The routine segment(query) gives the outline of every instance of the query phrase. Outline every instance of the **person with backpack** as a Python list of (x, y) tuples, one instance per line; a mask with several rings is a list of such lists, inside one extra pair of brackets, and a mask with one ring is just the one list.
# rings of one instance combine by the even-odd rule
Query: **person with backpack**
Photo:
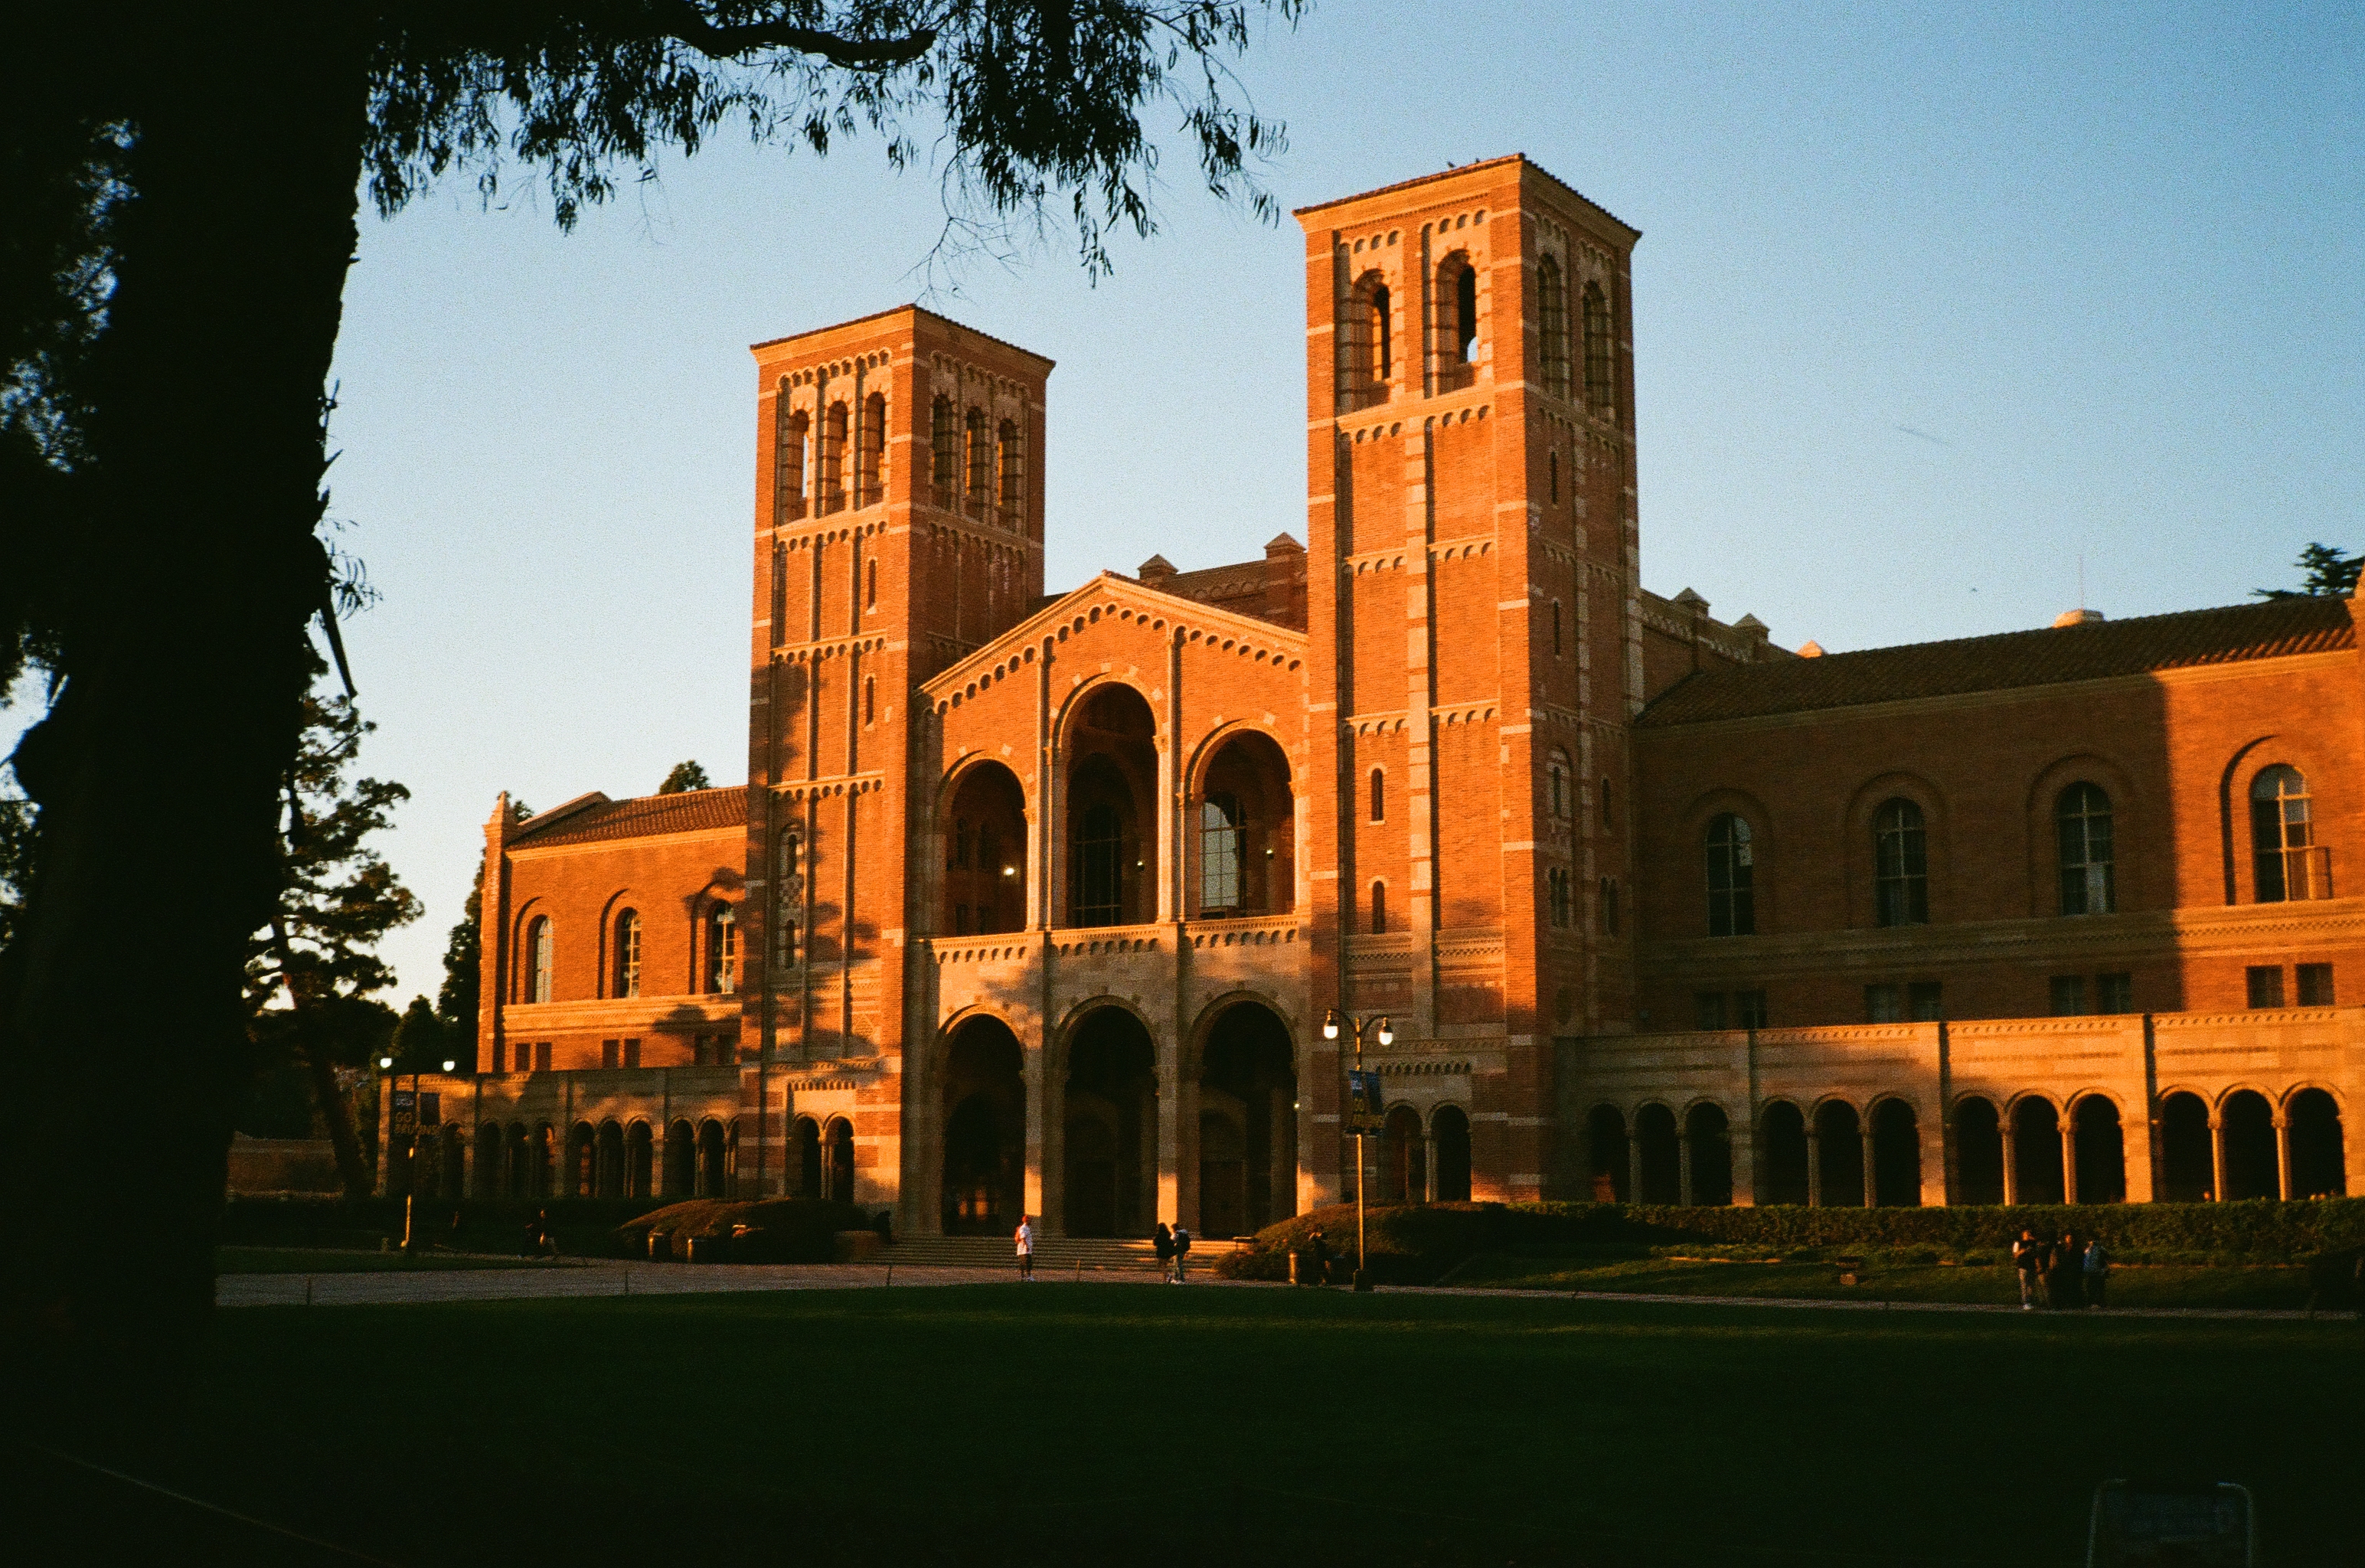
[(1185, 1271), (1185, 1260), (1192, 1244), (1191, 1235), (1186, 1226), (1178, 1222), (1173, 1228), (1172, 1237), (1174, 1252), (1172, 1282), (1179, 1283), (1184, 1282)]
[(2111, 1259), (2100, 1238), (2096, 1237), (2090, 1240), (2082, 1257), (2082, 1271), (2085, 1304), (2088, 1308), (2099, 1310), (2106, 1308), (2106, 1283)]
[(2012, 1243), (2012, 1257), (2018, 1282), (2022, 1309), (2025, 1311), (2035, 1310), (2039, 1272), (2043, 1260), (2043, 1253), (2031, 1230), (2023, 1229), (2020, 1238)]
[(2048, 1306), (2057, 1310), (2079, 1310), (2081, 1305), (2079, 1262), (2080, 1249), (2074, 1234), (2066, 1234), (2048, 1247), (2045, 1283)]

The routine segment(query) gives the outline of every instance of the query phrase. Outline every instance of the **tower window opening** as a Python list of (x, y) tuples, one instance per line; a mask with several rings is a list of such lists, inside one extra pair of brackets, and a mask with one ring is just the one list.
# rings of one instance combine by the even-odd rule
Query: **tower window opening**
[(950, 398), (941, 395), (933, 401), (931, 416), (931, 484), (934, 505), (947, 510), (953, 508), (958, 488), (960, 437), (958, 417)]
[(1385, 821), (1385, 776), (1383, 768), (1375, 767), (1369, 771), (1369, 817), (1373, 823)]
[[(1563, 274), (1557, 259), (1548, 254), (1540, 261), (1537, 273), (1539, 349), (1541, 374), (1547, 394), (1565, 399), (1570, 393), (1568, 316)], [(1553, 498), (1557, 500), (1557, 473), (1555, 465)]]
[(1584, 353), (1586, 404), (1596, 413), (1607, 415), (1613, 411), (1614, 400), (1611, 326), (1608, 303), (1597, 283), (1586, 283), (1583, 295)]
[(883, 498), (882, 472), (885, 446), (886, 404), (882, 394), (871, 393), (863, 403), (857, 459), (857, 507), (877, 505)]
[(1016, 420), (1005, 420), (1000, 424), (998, 442), (999, 472), (999, 502), (1003, 525), (1014, 531), (1023, 531), (1025, 521), (1026, 481), (1024, 444)]
[(875, 677), (865, 677), (862, 700), (863, 723), (867, 726), (875, 722)]
[(1465, 263), (1457, 275), (1455, 282), (1455, 337), (1458, 358), (1466, 363), (1472, 361), (1478, 333), (1476, 272)]
[(866, 563), (865, 610), (876, 610), (878, 598), (878, 566), (875, 559)]
[(966, 492), (967, 509), (972, 517), (982, 519), (990, 498), (993, 467), (992, 438), (986, 414), (981, 409), (972, 407), (967, 412), (968, 468)]
[(1387, 930), (1386, 885), (1384, 879), (1374, 879), (1370, 886), (1370, 930), (1373, 935), (1385, 935)]
[(776, 485), (775, 502), (776, 524), (804, 519), (807, 510), (805, 489), (810, 417), (801, 410), (790, 409), (785, 395), (781, 396), (776, 431)]
[(828, 515), (844, 510), (846, 502), (844, 484), (846, 439), (848, 431), (849, 412), (846, 402), (833, 402), (824, 414), (821, 436), (816, 492), (817, 512)]
[(1562, 604), (1556, 599), (1551, 605), (1552, 648), (1553, 657), (1562, 657), (1564, 653)]

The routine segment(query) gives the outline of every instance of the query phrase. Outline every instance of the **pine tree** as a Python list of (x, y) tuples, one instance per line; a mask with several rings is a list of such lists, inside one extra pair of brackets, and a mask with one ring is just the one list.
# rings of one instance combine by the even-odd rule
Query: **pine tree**
[(656, 794), (666, 795), (712, 788), (710, 778), (701, 764), (693, 760), (686, 760), (674, 766), (657, 790)]
[(2305, 597), (2351, 597), (2357, 592), (2361, 570), (2365, 570), (2365, 554), (2351, 556), (2336, 547), (2314, 542), (2303, 549), (2295, 564), (2303, 574), (2303, 584), (2299, 589), (2264, 588), (2253, 589), (2253, 597), (2274, 599)]

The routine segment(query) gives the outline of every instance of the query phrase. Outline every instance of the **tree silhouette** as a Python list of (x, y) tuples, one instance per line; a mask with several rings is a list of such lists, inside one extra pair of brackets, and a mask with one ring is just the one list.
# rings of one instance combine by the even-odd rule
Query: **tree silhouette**
[(2303, 576), (2301, 588), (2254, 588), (2252, 597), (2273, 599), (2316, 596), (2348, 597), (2357, 593), (2361, 570), (2365, 570), (2365, 555), (2351, 556), (2336, 547), (2314, 542), (2303, 549), (2295, 563)]
[(656, 793), (663, 795), (685, 792), (711, 788), (711, 779), (701, 765), (693, 759), (676, 764), (659, 786)]

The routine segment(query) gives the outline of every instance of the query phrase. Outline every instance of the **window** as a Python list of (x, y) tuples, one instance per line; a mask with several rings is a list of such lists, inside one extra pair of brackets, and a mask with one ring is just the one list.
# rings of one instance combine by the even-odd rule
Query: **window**
[(637, 997), (640, 993), (642, 945), (642, 923), (636, 912), (625, 909), (616, 916), (614, 927), (615, 972), (613, 995), (622, 998)]
[(1384, 283), (1374, 283), (1368, 296), (1368, 328), (1372, 348), (1373, 380), (1386, 383), (1392, 377), (1392, 328), (1390, 291)]
[(778, 647), (787, 640), (785, 623), (787, 606), (788, 551), (777, 543), (772, 552), (769, 610), (769, 640), (772, 646)]
[(1104, 802), (1089, 806), (1082, 815), (1082, 832), (1078, 846), (1078, 893), (1075, 924), (1083, 926), (1119, 924), (1123, 917), (1122, 822), (1116, 808)]
[(622, 1040), (622, 1066), (628, 1069), (637, 1069), (641, 1064), (641, 1038), (630, 1037)]
[(1552, 647), (1554, 657), (1561, 657), (1564, 652), (1563, 636), (1563, 614), (1561, 602), (1556, 599), (1551, 605)]
[(1024, 531), (1026, 487), (1024, 445), (1016, 421), (1005, 420), (1001, 423), (999, 432), (999, 500), (1003, 526), (1015, 531)]
[(862, 721), (867, 727), (875, 722), (875, 678), (866, 677), (863, 683)]
[(552, 1060), (553, 1042), (544, 1041), (536, 1043), (533, 1047), (535, 1067), (537, 1070), (548, 1071), (552, 1070)]
[(2299, 1005), (2304, 1007), (2328, 1007), (2336, 1004), (2334, 983), (2334, 966), (2329, 963), (2304, 963), (2297, 966), (2297, 998)]
[(993, 457), (992, 433), (985, 411), (973, 406), (967, 414), (968, 465), (966, 498), (970, 515), (981, 518), (990, 498), (993, 469)]
[(1617, 879), (1605, 877), (1600, 879), (1597, 891), (1599, 929), (1602, 935), (1613, 937), (1619, 935), (1620, 925), (1620, 890)]
[(1566, 820), (1572, 817), (1574, 810), (1573, 785), (1569, 762), (1566, 754), (1554, 748), (1547, 756), (1547, 797), (1550, 814), (1554, 820)]
[(1385, 791), (1384, 768), (1373, 767), (1369, 773), (1370, 821), (1379, 823), (1385, 820)]
[(957, 818), (949, 849), (948, 869), (964, 870), (970, 868), (972, 861), (972, 836), (970, 825), (966, 820)]
[(809, 416), (803, 411), (790, 409), (784, 391), (779, 398), (776, 426), (775, 500), (776, 525), (804, 518), (807, 511), (805, 491), (807, 446), (809, 439)]
[(883, 497), (882, 477), (886, 414), (885, 400), (882, 395), (874, 392), (864, 400), (857, 458), (857, 507), (876, 505)]
[(737, 935), (735, 909), (731, 903), (717, 902), (708, 915), (707, 991), (715, 994), (729, 994), (735, 991), (737, 976)]
[(1936, 1022), (1944, 1018), (1942, 984), (1937, 981), (1911, 982), (1907, 988), (1907, 1016), (1911, 1022)]
[(606, 1070), (613, 1070), (621, 1066), (622, 1044), (621, 1039), (606, 1039), (601, 1042), (601, 1067)]
[(1876, 857), (1875, 868), (1876, 918), (1877, 925), (1887, 927), (1928, 924), (1926, 839), (1923, 812), (1914, 801), (1893, 798), (1880, 808), (1875, 817)]
[(849, 419), (847, 405), (842, 401), (829, 404), (823, 421), (815, 489), (816, 511), (824, 516), (845, 509), (844, 469)]
[(2283, 970), (2278, 966), (2251, 966), (2246, 971), (2247, 1006), (2252, 1008), (2270, 1009), (2284, 1006)]
[(1611, 330), (1608, 304), (1597, 283), (1586, 283), (1582, 296), (1586, 404), (1596, 413), (1608, 415), (1614, 408)]
[(1721, 1031), (1727, 1028), (1727, 997), (1721, 991), (1700, 991), (1694, 994), (1696, 1027), (1702, 1031)]
[(1548, 455), (1548, 491), (1550, 502), (1556, 505), (1560, 499), (1560, 464), (1556, 450)]
[(2090, 782), (2079, 782), (2064, 790), (2057, 804), (2061, 914), (2067, 916), (2111, 913), (2115, 909), (2112, 803), (2104, 790)]
[(970, 905), (965, 902), (955, 902), (954, 935), (963, 936), (970, 934)]
[(1880, 983), (1865, 986), (1866, 1016), (1868, 1023), (1880, 1024), (1901, 1022), (1904, 1018), (1904, 1003), (1902, 987), (1892, 983)]
[(1374, 879), (1370, 886), (1370, 930), (1373, 935), (1384, 935), (1387, 930), (1386, 892), (1384, 880)]
[(1615, 832), (1615, 820), (1612, 806), (1612, 792), (1610, 780), (1606, 777), (1601, 779), (1599, 787), (1599, 814), (1601, 829), (1606, 834)]
[(1237, 909), (1241, 901), (1242, 814), (1238, 798), (1228, 794), (1211, 794), (1205, 799), (1201, 810), (1202, 910), (1211, 913)]
[(2078, 1016), (2087, 1013), (2085, 978), (2079, 975), (2057, 976), (2050, 978), (2050, 1011), (2053, 1016)]
[[(1562, 269), (1556, 258), (1547, 255), (1539, 262), (1537, 279), (1541, 371), (1547, 394), (1565, 399), (1570, 391), (1567, 307)], [(1556, 501), (1556, 459), (1554, 472)]]
[(2105, 1014), (2124, 1014), (2135, 1012), (2132, 994), (2132, 975), (2126, 972), (2102, 973), (2096, 977), (2096, 1012)]
[(934, 504), (947, 510), (953, 508), (957, 492), (960, 439), (958, 415), (949, 397), (939, 396), (933, 401), (931, 416), (931, 484)]
[(1547, 897), (1550, 924), (1555, 929), (1566, 929), (1571, 925), (1573, 917), (1572, 876), (1566, 868), (1552, 868), (1547, 870)]
[(878, 566), (875, 559), (865, 563), (865, 610), (876, 610), (878, 599)]
[(793, 913), (784, 912), (777, 923), (776, 946), (778, 966), (784, 969), (792, 968), (798, 963), (800, 950), (801, 923)]
[(527, 935), (526, 1001), (534, 1003), (547, 1002), (553, 999), (554, 943), (551, 920), (537, 915), (529, 924)]
[(1708, 926), (1710, 936), (1754, 935), (1754, 861), (1751, 829), (1745, 820), (1729, 812), (1713, 819), (1707, 832)]
[(2330, 889), (2315, 887), (2311, 802), (2304, 777), (2293, 767), (2279, 765), (2263, 769), (2252, 781), (2251, 799), (2256, 902), (2270, 902), (2328, 896)]
[(1745, 990), (1733, 993), (1736, 1013), (1735, 1026), (1749, 1029), (1768, 1028), (1770, 1014), (1765, 991), (1762, 990)]
[(1478, 333), (1478, 311), (1475, 270), (1464, 261), (1454, 279), (1454, 333), (1459, 359), (1467, 364), (1473, 359)]

